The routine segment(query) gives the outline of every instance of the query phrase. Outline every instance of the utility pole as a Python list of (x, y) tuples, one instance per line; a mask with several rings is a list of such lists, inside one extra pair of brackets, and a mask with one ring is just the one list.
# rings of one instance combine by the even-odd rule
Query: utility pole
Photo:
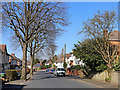
[(63, 52), (64, 54), (63, 49), (62, 47), (61, 58), (63, 58)]
[[(64, 46), (65, 50), (64, 48), (64, 63), (65, 65), (66, 53), (66, 43)], [(65, 67), (64, 66), (64, 68), (65, 68)]]

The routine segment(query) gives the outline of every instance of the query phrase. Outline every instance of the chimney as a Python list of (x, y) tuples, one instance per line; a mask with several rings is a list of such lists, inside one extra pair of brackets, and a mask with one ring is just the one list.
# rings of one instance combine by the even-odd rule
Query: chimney
[(105, 37), (108, 35), (108, 30), (104, 30), (103, 33)]
[(15, 56), (15, 54), (13, 53), (11, 53), (11, 56)]

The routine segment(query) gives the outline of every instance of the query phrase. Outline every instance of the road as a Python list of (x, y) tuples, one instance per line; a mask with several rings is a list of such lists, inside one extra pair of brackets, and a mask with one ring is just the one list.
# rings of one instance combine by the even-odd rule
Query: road
[(52, 74), (47, 73), (44, 71), (38, 71), (33, 77), (27, 84), (24, 88), (97, 88), (97, 86), (88, 84), (87, 83), (72, 79), (71, 77), (57, 77)]

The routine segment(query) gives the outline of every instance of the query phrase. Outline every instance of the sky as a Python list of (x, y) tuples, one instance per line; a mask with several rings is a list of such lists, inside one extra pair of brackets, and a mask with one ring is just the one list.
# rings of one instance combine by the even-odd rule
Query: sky
[[(118, 7), (118, 3), (116, 2), (65, 2), (65, 4), (69, 7), (68, 12), (68, 13), (70, 17), (70, 23), (72, 23), (68, 26), (63, 28), (66, 30), (63, 33), (62, 31), (62, 35), (58, 37), (56, 41), (57, 49), (55, 53), (56, 55), (57, 53), (57, 55), (61, 53), (61, 51), (64, 46), (65, 43), (66, 45), (66, 53), (67, 53), (71, 52), (74, 47), (74, 44), (77, 44), (78, 41), (83, 41), (85, 39), (84, 35), (78, 35), (78, 32), (82, 29), (83, 25), (82, 27), (82, 22), (88, 20), (86, 19), (91, 18), (99, 11), (105, 12), (103, 11), (108, 10), (110, 10), (108, 11), (115, 9), (116, 11)], [(9, 54), (14, 53), (15, 53), (15, 54), (18, 58), (22, 59), (22, 52), (20, 48), (19, 48), (15, 50), (14, 51), (14, 47), (12, 47), (11, 41), (9, 35), (7, 35), (12, 33), (2, 33), (3, 35), (2, 40), (2, 44), (6, 44), (7, 46), (7, 50)]]
[(119, 3), (111, 2), (72, 2), (68, 3), (67, 1), (66, 5), (70, 7), (69, 10), (69, 14), (71, 15), (70, 20), (71, 24), (67, 27), (65, 27), (66, 31), (62, 36), (57, 39), (56, 43), (58, 47), (56, 53), (56, 54), (60, 54), (62, 49), (63, 47), (64, 49), (64, 44), (66, 44), (66, 51), (67, 53), (71, 52), (74, 47), (74, 44), (77, 44), (78, 41), (83, 41), (85, 38), (85, 36), (80, 34), (79, 36), (78, 33), (83, 27), (82, 24), (84, 20), (85, 22), (88, 18), (92, 18), (98, 11), (104, 12), (105, 10), (109, 10), (109, 11), (114, 9), (117, 10), (118, 4)]

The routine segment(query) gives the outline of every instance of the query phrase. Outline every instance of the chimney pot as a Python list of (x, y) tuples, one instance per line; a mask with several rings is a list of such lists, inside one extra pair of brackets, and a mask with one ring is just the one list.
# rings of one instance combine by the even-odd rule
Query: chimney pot
[(13, 53), (11, 53), (11, 56), (15, 56), (15, 54)]

